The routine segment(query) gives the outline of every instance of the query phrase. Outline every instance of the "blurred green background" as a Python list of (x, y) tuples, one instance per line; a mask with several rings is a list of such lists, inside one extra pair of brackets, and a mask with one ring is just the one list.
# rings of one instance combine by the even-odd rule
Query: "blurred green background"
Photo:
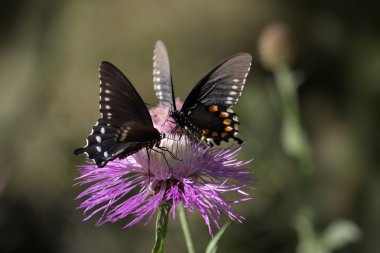
[[(334, 252), (380, 252), (380, 205), (379, 138), (378, 129), (380, 118), (380, 5), (378, 1), (281, 1), (277, 0), (201, 1), (152, 1), (16, 0), (1, 2), (0, 15), (0, 253), (15, 252), (150, 252), (154, 238), (154, 222), (146, 226), (140, 224), (128, 230), (122, 230), (123, 222), (95, 227), (96, 219), (84, 222), (75, 197), (83, 188), (73, 186), (74, 180), (78, 175), (75, 166), (84, 163), (84, 157), (73, 157), (72, 150), (83, 145), (91, 127), (98, 117), (98, 65), (101, 60), (108, 60), (120, 68), (130, 79), (147, 103), (157, 104), (152, 87), (152, 53), (155, 40), (163, 40), (168, 48), (176, 94), (183, 99), (197, 81), (221, 60), (237, 52), (250, 52), (253, 56), (253, 65), (242, 97), (236, 107), (241, 123), (241, 136), (247, 143), (240, 159), (255, 159), (252, 168), (256, 179), (253, 200), (235, 207), (247, 220), (242, 224), (232, 223), (221, 241), (218, 252), (297, 252), (314, 252), (299, 249), (301, 244), (316, 243), (335, 221), (345, 220), (361, 231), (353, 242), (345, 243)], [(285, 153), (281, 143), (282, 108), (272, 72), (262, 66), (258, 47), (260, 35), (272, 22), (280, 22), (289, 28), (293, 50), (291, 69), (300, 84), (298, 91), (301, 121), (310, 144), (312, 162), (312, 174), (305, 174), (295, 159)], [(166, 252), (186, 252), (182, 232), (177, 219), (170, 222), (165, 246)], [(196, 250), (203, 253), (210, 238), (199, 214), (195, 213), (190, 219)]]

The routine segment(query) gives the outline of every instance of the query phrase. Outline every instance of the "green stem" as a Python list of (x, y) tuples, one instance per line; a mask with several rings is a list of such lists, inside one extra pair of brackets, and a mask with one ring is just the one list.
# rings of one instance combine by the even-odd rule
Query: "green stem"
[(156, 226), (155, 243), (152, 253), (163, 253), (164, 240), (165, 240), (167, 228), (168, 218), (169, 213), (171, 208), (171, 204), (167, 203), (163, 203), (159, 208), (159, 210), (157, 216)]
[(281, 66), (274, 70), (275, 79), (282, 102), (283, 114), (283, 118), (282, 139), (285, 151), (290, 155), (297, 159), (301, 167), (304, 172), (310, 172), (311, 166), (311, 157), (307, 138), (300, 121), (300, 112), (297, 95), (297, 82), (292, 72), (288, 66)]
[(190, 231), (188, 221), (186, 216), (186, 212), (183, 206), (179, 206), (178, 208), (179, 210), (179, 215), (181, 223), (182, 228), (184, 235), (187, 247), (189, 253), (195, 253)]

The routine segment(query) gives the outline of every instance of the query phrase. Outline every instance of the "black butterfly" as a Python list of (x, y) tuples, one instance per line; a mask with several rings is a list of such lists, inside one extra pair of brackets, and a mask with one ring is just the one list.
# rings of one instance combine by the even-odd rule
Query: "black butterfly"
[(243, 141), (237, 137), (239, 123), (237, 114), (235, 114), (232, 108), (237, 102), (241, 95), (248, 74), (250, 69), (252, 57), (247, 53), (242, 53), (236, 54), (224, 60), (220, 63), (198, 82), (187, 97), (180, 111), (176, 109), (174, 93), (167, 50), (165, 46), (161, 41), (157, 41), (155, 45), (153, 61), (154, 89), (159, 100), (160, 105), (169, 108), (169, 115), (176, 121), (176, 125), (185, 129), (198, 139), (205, 140), (209, 143), (219, 145), (221, 141), (227, 141), (231, 138), (241, 145)]
[(100, 65), (99, 71), (100, 87), (100, 99), (99, 103), (100, 111), (100, 118), (92, 129), (91, 133), (87, 138), (87, 145), (74, 151), (76, 155), (84, 153), (95, 162), (98, 167), (103, 167), (110, 161), (116, 158), (124, 158), (144, 148), (149, 148), (158, 147), (161, 140), (164, 136), (154, 127), (148, 110), (142, 99), (130, 82), (121, 71), (109, 62), (103, 61)]

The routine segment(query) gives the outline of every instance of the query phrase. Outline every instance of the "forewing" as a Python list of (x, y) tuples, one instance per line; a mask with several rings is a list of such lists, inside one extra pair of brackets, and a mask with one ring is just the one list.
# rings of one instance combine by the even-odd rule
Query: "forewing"
[(174, 93), (172, 81), (168, 54), (165, 46), (162, 41), (157, 41), (155, 45), (154, 51), (153, 62), (153, 77), (154, 89), (160, 105), (164, 107), (168, 108), (172, 110), (176, 110), (175, 103)]
[(120, 126), (124, 123), (130, 121), (140, 122), (141, 123), (153, 127), (153, 124), (147, 108), (142, 99), (130, 82), (122, 72), (111, 63), (104, 61), (100, 65), (99, 71), (100, 87), (100, 103), (99, 101), (101, 119), (114, 126)]
[(100, 118), (94, 126), (90, 134), (86, 139), (87, 143), (85, 147), (76, 149), (73, 153), (77, 155), (84, 153), (100, 167), (105, 166), (107, 162), (118, 157), (124, 157), (137, 151), (148, 144), (157, 140), (159, 133), (154, 127), (147, 108), (143, 101), (128, 79), (115, 66), (108, 62), (103, 61), (100, 66), (99, 70), (100, 86)]
[(183, 112), (201, 103), (205, 105), (215, 104), (225, 106), (232, 106), (236, 104), (241, 95), (247, 77), (250, 70), (251, 62), (252, 58), (250, 54), (246, 53), (239, 53), (226, 59), (219, 64), (204, 77), (203, 77), (193, 89), (186, 99), (182, 108)]

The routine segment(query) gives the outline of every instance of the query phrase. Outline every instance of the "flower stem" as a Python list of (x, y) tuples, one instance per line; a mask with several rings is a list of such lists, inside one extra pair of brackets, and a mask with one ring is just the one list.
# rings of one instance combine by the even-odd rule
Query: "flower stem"
[(307, 173), (311, 172), (311, 164), (312, 164), (309, 144), (304, 130), (300, 121), (300, 109), (298, 104), (297, 91), (297, 82), (295, 76), (288, 66), (281, 66), (274, 70), (275, 79), (282, 102), (283, 112), (283, 117), (282, 140), (285, 151), (291, 156), (297, 159), (302, 170)]
[(171, 208), (171, 204), (167, 203), (163, 203), (159, 208), (159, 210), (157, 216), (156, 227), (155, 242), (154, 247), (152, 251), (152, 253), (163, 253), (163, 247), (167, 229), (168, 217)]
[(183, 206), (179, 206), (179, 215), (181, 223), (182, 228), (184, 235), (187, 247), (189, 253), (195, 253), (193, 244), (189, 227), (188, 221), (187, 219), (185, 210)]

